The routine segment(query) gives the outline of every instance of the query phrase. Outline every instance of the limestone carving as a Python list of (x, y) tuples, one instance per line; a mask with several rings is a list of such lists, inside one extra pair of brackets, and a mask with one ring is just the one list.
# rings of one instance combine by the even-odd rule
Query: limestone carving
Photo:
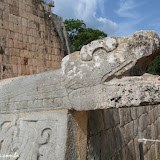
[(146, 68), (155, 56), (159, 54), (160, 40), (158, 35), (153, 31), (139, 31), (130, 36), (125, 37), (121, 38), (113, 37), (109, 37), (99, 40), (94, 41), (87, 45), (82, 47), (81, 51), (71, 54), (64, 58), (62, 64), (62, 68), (64, 75), (67, 79), (71, 79), (77, 83), (82, 84), (82, 82), (84, 86), (92, 85), (101, 84), (114, 78), (132, 75), (141, 75), (146, 72)]
[[(32, 160), (39, 160), (64, 159), (64, 155), (60, 151), (65, 150), (65, 146), (63, 137), (65, 137), (65, 127), (60, 127), (63, 126), (67, 126), (65, 121), (66, 117), (63, 116), (63, 113), (60, 113), (60, 114), (56, 112), (56, 114), (51, 112), (52, 113), (33, 113), (29, 115), (25, 114), (19, 115), (12, 115), (10, 114), (6, 115), (2, 115), (0, 118), (0, 153), (1, 157), (4, 156), (11, 156), (10, 159), (17, 160), (25, 160), (23, 159)], [(14, 157), (15, 153), (17, 156)]]
[[(157, 34), (153, 31), (140, 31), (130, 36), (121, 38), (111, 37), (105, 38), (101, 40), (94, 41), (82, 48), (80, 52), (76, 52), (65, 57), (63, 60), (61, 69), (40, 74), (14, 78), (0, 81), (0, 155), (18, 155), (18, 157), (12, 157), (12, 159), (23, 160), (51, 160), (78, 159), (83, 152), (79, 154), (83, 149), (84, 145), (79, 147), (77, 140), (79, 136), (85, 137), (82, 125), (79, 126), (80, 129), (76, 129), (75, 116), (72, 117), (68, 110), (76, 110), (80, 111), (101, 109), (114, 108), (125, 108), (141, 106), (160, 105), (160, 77), (151, 75), (145, 73), (147, 66), (152, 60), (156, 56), (160, 53), (160, 40)], [(81, 129), (84, 134), (79, 134)], [(85, 140), (83, 144), (88, 144)]]
[[(120, 38), (118, 37), (108, 37), (101, 40), (96, 40), (85, 46), (78, 52), (73, 53), (63, 58), (61, 69), (40, 74), (23, 77), (19, 77), (2, 81), (0, 81), (0, 111), (5, 113), (16, 112), (20, 110), (27, 111), (47, 110), (56, 109), (66, 109), (85, 110), (101, 108), (118, 107), (123, 107), (124, 105), (131, 106), (137, 106), (145, 103), (150, 104), (154, 103), (159, 104), (160, 102), (160, 85), (159, 76), (146, 76), (144, 74), (148, 65), (160, 52), (160, 39), (156, 32), (152, 31), (140, 31), (129, 36)], [(136, 95), (128, 94), (126, 92), (131, 92)], [(15, 87), (19, 85), (19, 88)], [(46, 131), (50, 133), (50, 130)]]

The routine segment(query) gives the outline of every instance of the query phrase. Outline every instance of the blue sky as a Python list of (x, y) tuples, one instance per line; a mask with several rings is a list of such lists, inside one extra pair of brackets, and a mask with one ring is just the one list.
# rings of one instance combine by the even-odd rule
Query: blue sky
[(160, 4), (160, 0), (54, 0), (55, 2), (55, 6), (53, 9), (53, 13), (54, 13), (61, 16), (64, 20), (67, 19), (77, 19), (84, 20), (88, 27), (101, 30), (108, 34), (110, 36), (126, 36), (140, 30), (155, 30), (160, 36), (160, 10), (159, 8)]

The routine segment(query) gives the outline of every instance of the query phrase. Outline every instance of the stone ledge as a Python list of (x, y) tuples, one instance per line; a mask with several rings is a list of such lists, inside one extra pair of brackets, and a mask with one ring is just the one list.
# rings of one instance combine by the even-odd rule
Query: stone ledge
[(160, 39), (157, 33), (153, 31), (140, 31), (129, 36), (120, 38), (114, 37), (109, 37), (99, 40), (94, 41), (83, 47), (80, 52), (76, 52), (65, 57), (62, 62), (62, 68), (58, 70), (47, 72), (40, 74), (23, 77), (21, 77), (0, 81), (0, 113), (41, 111), (46, 110), (59, 110), (63, 109), (70, 110), (79, 110), (77, 111), (125, 107), (139, 106), (143, 105), (155, 105), (160, 104), (160, 77), (158, 76), (148, 75), (144, 74), (148, 65), (155, 56), (159, 55), (160, 51)]
[(62, 109), (77, 110), (81, 111), (86, 110), (91, 110), (112, 108), (127, 107), (150, 105), (155, 105), (160, 104), (160, 77), (152, 75), (146, 74), (144, 76), (134, 77), (124, 77), (121, 79), (115, 79), (105, 84), (100, 84), (95, 86), (89, 87), (81, 87), (74, 90), (70, 92), (68, 92), (60, 73), (61, 69), (57, 71), (52, 71), (39, 74), (35, 75), (28, 76), (9, 79), (0, 81), (0, 113), (21, 112), (41, 111), (46, 110), (58, 110)]

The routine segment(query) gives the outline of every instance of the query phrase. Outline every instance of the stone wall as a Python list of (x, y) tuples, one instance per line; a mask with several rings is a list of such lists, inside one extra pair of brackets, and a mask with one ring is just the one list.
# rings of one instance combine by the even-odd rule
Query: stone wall
[[(0, 80), (0, 154), (6, 156), (16, 154), (18, 155), (18, 160), (30, 159), (35, 160), (39, 159), (44, 160), (125, 160), (139, 160), (138, 135), (138, 127), (142, 132), (144, 138), (155, 139), (160, 139), (160, 77), (155, 75), (143, 74), (147, 65), (153, 57), (160, 53), (160, 39), (154, 31), (140, 31), (130, 36), (122, 38), (109, 37), (104, 39), (92, 42), (90, 45), (86, 46), (79, 52), (67, 55), (62, 61), (62, 68), (55, 71), (51, 71), (33, 75), (23, 76), (2, 80)], [(144, 146), (145, 160), (155, 160), (160, 152), (159, 144), (148, 142)], [(139, 76), (135, 76), (134, 71), (137, 71)]]
[[(0, 79), (15, 77), (22, 75), (28, 75), (56, 69), (60, 68), (60, 64), (62, 59), (67, 52), (64, 40), (62, 41), (60, 37), (66, 32), (60, 34), (58, 29), (57, 32), (56, 24), (60, 22), (53, 21), (51, 8), (42, 0), (1, 0), (0, 3)], [(62, 21), (60, 17), (58, 18)]]
[[(99, 160), (140, 160), (139, 154), (138, 135), (138, 127), (142, 132), (143, 138), (152, 139), (160, 139), (160, 106), (156, 105), (154, 106), (143, 106), (127, 108), (112, 109), (89, 111), (88, 116), (89, 123), (88, 124), (88, 152), (87, 159), (90, 160), (94, 159)], [(160, 151), (160, 144), (158, 143), (148, 142), (143, 145), (145, 160), (156, 160), (158, 156), (158, 151)]]

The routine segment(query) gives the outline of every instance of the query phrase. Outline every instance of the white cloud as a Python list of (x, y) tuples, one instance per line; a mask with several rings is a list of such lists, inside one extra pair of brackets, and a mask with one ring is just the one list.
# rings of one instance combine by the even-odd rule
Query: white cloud
[(134, 10), (137, 6), (137, 5), (134, 0), (120, 0), (120, 5), (119, 3), (120, 6), (118, 10), (116, 11), (114, 12), (116, 12), (118, 16), (123, 17), (131, 18), (135, 18), (139, 17), (138, 13)]
[(108, 19), (100, 17), (99, 18), (93, 17), (96, 19), (97, 27), (99, 30), (106, 31), (107, 34), (109, 35), (113, 35), (118, 29), (118, 24)]
[(84, 20), (85, 24), (86, 22), (87, 27), (91, 27), (92, 28), (101, 30), (110, 35), (114, 34), (118, 28), (118, 24), (108, 19), (101, 16), (97, 17), (97, 15), (96, 13), (98, 9), (102, 14), (104, 11), (104, 0), (65, 0), (55, 0), (55, 8), (53, 8), (53, 13), (54, 13), (63, 17), (63, 19), (73, 19), (71, 18), (77, 19)]
[(138, 7), (142, 6), (146, 2), (143, 0), (139, 2), (138, 0), (117, 0), (113, 6), (114, 7), (118, 4), (119, 6), (117, 10), (114, 8), (111, 9), (113, 10), (108, 14), (112, 14), (112, 11), (114, 12), (113, 14), (116, 13), (115, 18), (117, 21), (121, 21), (119, 23), (107, 18), (105, 15), (106, 10), (108, 9), (106, 3), (110, 0), (58, 0), (54, 0), (55, 2), (55, 6), (53, 9), (53, 13), (54, 13), (60, 16), (65, 20), (66, 19), (78, 19), (82, 20), (86, 23), (87, 27), (90, 27), (94, 29), (98, 29), (103, 31), (109, 35), (110, 36), (126, 36), (133, 33), (137, 30), (138, 26), (141, 22), (143, 20), (142, 17), (144, 18), (140, 12), (138, 12)]
[(134, 0), (120, 0), (119, 3), (119, 7), (115, 12), (119, 17), (123, 18), (119, 24), (117, 25), (119, 25), (119, 29), (116, 31), (115, 35), (118, 36), (126, 36), (132, 34), (137, 31), (138, 26), (145, 18), (146, 17), (139, 12), (138, 11), (138, 7), (139, 7), (145, 4), (145, 2), (143, 1), (139, 2), (139, 3)]

